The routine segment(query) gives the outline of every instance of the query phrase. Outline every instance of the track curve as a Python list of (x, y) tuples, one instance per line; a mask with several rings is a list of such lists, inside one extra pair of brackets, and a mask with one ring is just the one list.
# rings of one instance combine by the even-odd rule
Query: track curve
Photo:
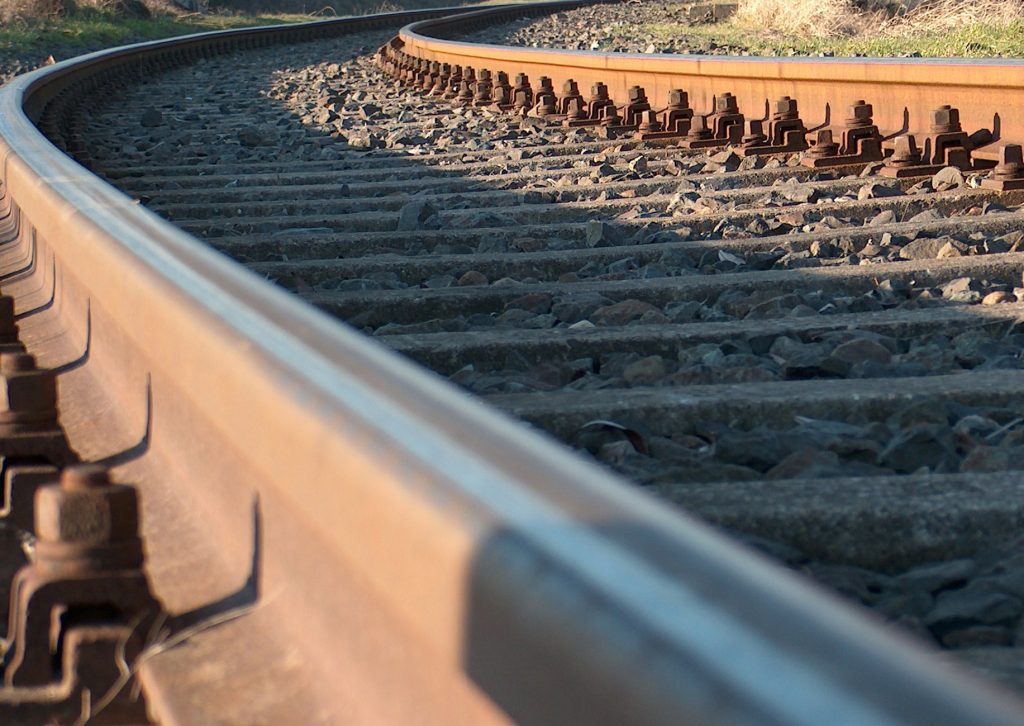
[[(90, 94), (126, 93), (197, 60), (277, 42), (396, 27), (415, 16), (400, 14), (290, 28), (207, 35), (98, 54), (16, 80), (0, 97), (7, 229), (3, 291), (17, 301), (22, 339), (46, 366), (58, 369), (61, 421), (81, 459), (114, 463), (117, 476), (140, 482), (150, 577), (172, 617), (205, 623), (185, 647), (151, 657), (139, 670), (151, 713), (160, 722), (306, 721), (520, 723), (820, 722), (840, 711), (853, 722), (1015, 722), (1015, 705), (698, 523), (625, 487), (613, 476), (475, 402), (241, 269), (56, 152), (31, 125), (30, 118), (84, 163), (140, 195), (157, 211), (270, 276), (276, 249), (337, 249), (337, 244), (390, 246), (395, 230), (435, 247), (436, 229), (401, 229), (402, 211), (386, 199), (395, 184), (422, 185), (444, 217), (458, 198), (478, 191), (490, 161), (457, 150), (425, 167), (367, 159), (305, 161), (299, 171), (276, 159), (254, 159), (220, 177), (225, 159), (173, 158), (151, 174), (101, 153), (105, 119), (81, 113)], [(374, 328), (418, 320), (393, 293), (306, 294), (320, 307)], [(499, 307), (541, 288), (574, 283), (540, 280), (475, 296), (447, 287), (418, 294), (433, 311)], [(528, 214), (539, 229), (563, 223), (567, 239), (613, 233), (541, 199)], [(949, 261), (930, 274), (949, 282), (968, 270), (1020, 275), (1011, 259)], [(445, 369), (462, 353), (409, 335), (394, 345)], [(281, 200), (214, 196), (248, 186), (286, 187), (288, 222), (279, 223)], [(410, 263), (364, 256), (336, 263), (348, 279)], [(565, 139), (553, 158), (605, 151), (607, 140)], [(992, 201), (991, 193), (960, 190), (939, 199), (950, 210)], [(316, 207), (317, 193), (345, 182), (349, 199), (333, 212)], [(656, 180), (621, 179), (621, 190), (664, 196)], [(532, 253), (556, 281), (564, 251)], [(425, 281), (451, 260), (430, 260), (404, 274)], [(560, 163), (539, 159), (521, 178), (550, 176)], [(1012, 211), (985, 221), (994, 231), (1017, 224)], [(742, 282), (739, 273), (692, 284), (729, 287)], [(484, 351), (502, 343), (485, 332), (474, 342)], [(524, 226), (526, 212), (512, 205), (511, 224)], [(672, 285), (646, 283), (653, 301)], [(747, 176), (784, 178), (789, 172), (770, 169)], [(512, 264), (495, 256), (491, 278)], [(652, 158), (669, 165), (673, 151), (660, 150)], [(230, 110), (202, 111), (236, 121)], [(482, 196), (469, 211), (494, 204)], [(991, 395), (981, 377), (977, 397)], [(469, 224), (454, 235), (477, 235)]]

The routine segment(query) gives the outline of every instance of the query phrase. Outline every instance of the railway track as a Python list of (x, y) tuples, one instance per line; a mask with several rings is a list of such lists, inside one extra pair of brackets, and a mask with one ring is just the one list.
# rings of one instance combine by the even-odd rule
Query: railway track
[[(941, 65), (874, 65), (648, 59), (473, 46), (446, 38), (520, 15), (573, 6), (567, 3), (482, 11), (429, 11), (190, 37), (97, 54), (17, 79), (1, 93), (6, 244), (0, 250), (0, 291), (11, 308), (0, 368), (9, 387), (31, 378), (30, 394), (7, 394), (3, 583), (14, 582), (0, 712), (21, 722), (626, 723), (733, 722), (784, 723), (1018, 723), (1019, 702), (963, 668), (1019, 689), (1024, 591), (1019, 561), (1022, 277), (1015, 65)], [(445, 79), (443, 63), (488, 69), (471, 83)], [(541, 73), (558, 89), (604, 83), (591, 96), (542, 92)], [(776, 92), (794, 97), (758, 124), (755, 115)], [(796, 118), (821, 107), (831, 128)]]

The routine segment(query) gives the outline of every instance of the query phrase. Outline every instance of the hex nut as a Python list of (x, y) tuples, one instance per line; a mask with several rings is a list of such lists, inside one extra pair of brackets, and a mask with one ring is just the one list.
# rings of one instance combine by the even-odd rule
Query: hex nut
[(937, 127), (941, 127), (958, 128), (960, 124), (959, 110), (946, 105), (938, 108), (933, 111), (933, 125)]
[(849, 110), (851, 119), (856, 121), (867, 122), (872, 121), (873, 111), (873, 105), (861, 101), (859, 101), (851, 106)]
[(27, 353), (13, 352), (0, 352), (0, 412), (6, 413), (9, 420), (27, 419), (35, 421), (53, 418), (56, 414), (57, 397), (55, 377), (51, 371), (36, 368), (34, 357)]
[(56, 542), (88, 546), (136, 539), (138, 535), (138, 499), (135, 487), (110, 483), (104, 473), (101, 479), (94, 476), (92, 485), (80, 486), (68, 480), (76, 477), (75, 470), (80, 467), (70, 467), (62, 476), (61, 484), (53, 484), (42, 487), (36, 492), (35, 509), (35, 528), (37, 538), (42, 542)]
[(795, 99), (786, 96), (778, 99), (775, 102), (775, 113), (778, 115), (796, 115), (798, 112), (797, 103)]
[(688, 104), (688, 96), (687, 92), (680, 89), (671, 89), (668, 98), (670, 106), (679, 107), (686, 107)]

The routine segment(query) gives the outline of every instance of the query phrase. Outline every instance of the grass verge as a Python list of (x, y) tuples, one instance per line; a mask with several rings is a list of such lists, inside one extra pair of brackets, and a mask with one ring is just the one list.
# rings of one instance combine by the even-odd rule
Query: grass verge
[(696, 39), (756, 55), (817, 55), (887, 57), (1024, 57), (1024, 4), (1017, 0), (931, 0), (912, 7), (892, 6), (883, 10), (861, 10), (846, 0), (744, 0), (735, 16), (725, 22), (713, 25), (655, 24), (632, 28), (629, 32), (638, 35), (647, 33), (656, 42), (683, 37)]
[(117, 45), (205, 31), (285, 23), (301, 22), (314, 19), (306, 15), (267, 14), (255, 15), (204, 14), (173, 16), (155, 16), (151, 18), (129, 18), (111, 11), (97, 10), (84, 10), (71, 16), (55, 19), (19, 21), (0, 27), (0, 54), (47, 54), (59, 49), (96, 49)]

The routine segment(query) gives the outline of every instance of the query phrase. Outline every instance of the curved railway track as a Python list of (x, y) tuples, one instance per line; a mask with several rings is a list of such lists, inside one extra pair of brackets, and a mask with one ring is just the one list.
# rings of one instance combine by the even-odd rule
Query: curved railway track
[[(955, 664), (954, 654), (1015, 687), (1024, 599), (1019, 562), (1022, 309), (1018, 177), (1019, 67), (1014, 64), (747, 62), (497, 49), (447, 38), (515, 16), (574, 6), (552, 3), (521, 8), (427, 11), (196, 36), (94, 54), (16, 79), (0, 95), (4, 197), (0, 369), (8, 390), (0, 438), (6, 498), (2, 583), (13, 582), (0, 713), (13, 722), (212, 723), (1018, 723), (1019, 702)], [(664, 502), (674, 502), (790, 566), (776, 564)], [(860, 613), (793, 568), (875, 609)], [(494, 410), (509, 412), (577, 449), (576, 453)], [(790, 99), (758, 123), (767, 99)]]

